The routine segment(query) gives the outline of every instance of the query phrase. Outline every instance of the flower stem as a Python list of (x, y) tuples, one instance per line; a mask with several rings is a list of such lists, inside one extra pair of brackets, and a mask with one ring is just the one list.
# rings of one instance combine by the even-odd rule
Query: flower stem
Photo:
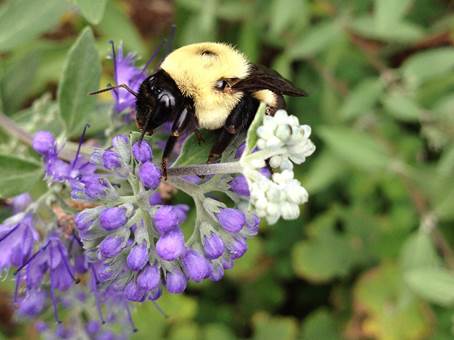
[(168, 169), (168, 176), (187, 176), (196, 175), (200, 176), (220, 174), (242, 173), (242, 168), (239, 162), (225, 162), (227, 163), (205, 164), (194, 165), (188, 166), (176, 167)]

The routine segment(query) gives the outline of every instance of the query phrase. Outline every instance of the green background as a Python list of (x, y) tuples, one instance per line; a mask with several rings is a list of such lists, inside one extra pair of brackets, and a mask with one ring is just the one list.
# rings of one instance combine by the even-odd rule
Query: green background
[[(220, 283), (192, 284), (186, 294), (179, 296), (165, 295), (159, 302), (170, 318), (164, 319), (150, 302), (142, 305), (133, 314), (139, 330), (133, 339), (342, 339), (452, 339), (454, 323), (454, 142), (454, 4), (447, 0), (280, 0), (258, 1), (236, 0), (116, 1), (11, 0), (0, 3), (0, 109), (30, 131), (37, 127), (59, 131), (61, 124), (54, 116), (71, 108), (76, 111), (68, 116), (60, 115), (69, 137), (76, 136), (81, 127), (76, 124), (90, 121), (97, 132), (106, 126), (110, 96), (103, 96), (100, 104), (89, 98), (75, 106), (74, 92), (87, 93), (101, 76), (100, 87), (111, 80), (112, 62), (105, 58), (109, 50), (108, 40), (123, 41), (127, 50), (136, 51), (144, 63), (168, 32), (172, 23), (177, 26), (175, 46), (201, 41), (226, 41), (238, 47), (251, 61), (272, 67), (309, 93), (307, 98), (288, 98), (288, 111), (311, 126), (317, 150), (298, 170), (297, 176), (311, 195), (298, 220), (262, 227), (260, 235), (249, 242), (250, 249)], [(10, 155), (19, 152), (33, 157), (26, 147), (0, 132), (0, 195), (6, 197), (34, 184), (39, 163), (32, 160), (20, 165), (25, 174), (18, 178)], [(4, 337), (37, 338), (31, 324), (12, 318), (7, 281), (0, 291), (0, 330)], [(96, 40), (93, 51), (92, 37), (86, 30), (69, 55), (81, 65), (93, 65), (73, 70), (66, 59), (71, 46), (86, 26), (91, 26)], [(19, 189), (6, 186), (11, 183), (22, 183)], [(103, 74), (97, 58), (96, 53), (101, 56)], [(75, 77), (81, 77), (77, 82), (68, 83)]]

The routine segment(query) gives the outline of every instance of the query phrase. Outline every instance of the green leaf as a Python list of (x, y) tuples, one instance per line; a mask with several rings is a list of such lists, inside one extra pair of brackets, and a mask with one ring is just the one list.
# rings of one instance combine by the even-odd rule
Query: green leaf
[(334, 41), (339, 38), (342, 33), (341, 27), (339, 21), (326, 21), (313, 26), (299, 41), (297, 41), (288, 51), (288, 55), (293, 59), (298, 59), (316, 55), (317, 54), (325, 49)]
[(354, 118), (360, 115), (365, 114), (371, 111), (381, 95), (384, 87), (383, 81), (379, 78), (372, 78), (364, 80), (356, 86), (353, 90), (345, 100), (340, 112), (342, 116), (348, 119)]
[(254, 329), (254, 335), (252, 339), (261, 340), (273, 340), (277, 339), (284, 340), (292, 340), (296, 339), (297, 333), (297, 326), (296, 322), (293, 318), (285, 317), (272, 317), (267, 314), (263, 312), (259, 312), (253, 316)]
[(198, 164), (204, 164), (206, 163), (211, 149), (215, 141), (215, 134), (209, 131), (201, 131), (204, 141), (199, 141), (196, 135), (194, 134), (187, 138), (184, 144), (180, 154), (177, 159), (172, 165), (172, 167), (179, 166), (184, 166)]
[(355, 314), (363, 316), (361, 323), (358, 326), (364, 331), (363, 338), (380, 339), (424, 339), (428, 338), (432, 328), (432, 320), (431, 315), (422, 302), (409, 292), (404, 283), (398, 267), (390, 262), (385, 262), (373, 269), (362, 273), (353, 290), (354, 300), (353, 304), (357, 310)]
[(6, 114), (10, 114), (16, 112), (21, 106), (23, 102), (31, 93), (34, 79), (37, 72), (40, 61), (40, 53), (32, 52), (12, 62), (7, 68), (0, 82), (3, 104), (3, 109)]
[(257, 131), (258, 127), (262, 124), (264, 115), (265, 115), (266, 106), (262, 103), (259, 107), (257, 112), (248, 130), (246, 140), (246, 148), (244, 154), (245, 155), (251, 153), (256, 144), (257, 140), (258, 140)]
[(107, 2), (107, 0), (75, 0), (83, 16), (92, 24), (98, 24), (103, 18)]
[(9, 155), (0, 154), (0, 197), (4, 198), (13, 196), (23, 192), (30, 191), (36, 181), (41, 178), (41, 166), (39, 163)]
[(232, 331), (231, 331), (229, 327), (228, 327), (223, 324), (209, 324), (204, 327), (203, 331), (204, 335), (203, 339), (208, 340), (214, 339), (219, 340), (235, 340), (236, 338)]
[(295, 0), (273, 0), (270, 7), (270, 15), (271, 19), (270, 26), (270, 33), (273, 35), (278, 35), (290, 26), (297, 23), (301, 25), (301, 21), (307, 22), (309, 15), (308, 7), (305, 0), (293, 1)]
[(389, 158), (384, 147), (375, 141), (371, 135), (343, 127), (336, 127), (326, 126), (318, 129), (318, 133), (331, 150), (337, 155), (357, 167), (372, 171), (375, 170), (382, 170), (386, 168), (389, 162)]
[(416, 53), (405, 61), (401, 67), (401, 71), (407, 83), (411, 85), (417, 85), (436, 76), (451, 72), (454, 68), (454, 47), (445, 47), (443, 48), (433, 49), (423, 52)]
[(411, 122), (414, 121), (418, 121), (421, 117), (423, 110), (413, 99), (399, 91), (393, 91), (385, 95), (383, 99), (383, 103), (388, 113), (398, 119), (403, 121), (407, 121)]
[(444, 306), (450, 306), (454, 305), (454, 273), (442, 268), (434, 268), (426, 267), (412, 270), (405, 274), (405, 281), (412, 290), (423, 298), (428, 300), (431, 302)]
[(67, 56), (58, 90), (58, 98), (60, 111), (60, 115), (65, 125), (68, 136), (72, 136), (79, 133), (82, 126), (87, 123), (86, 119), (94, 110), (96, 102), (96, 97), (87, 95), (89, 92), (98, 89), (101, 71), (101, 66), (93, 34), (90, 28), (85, 28), (71, 48)]
[(337, 329), (336, 322), (332, 314), (325, 308), (321, 308), (305, 317), (304, 322), (302, 327), (300, 339), (305, 340), (316, 340), (323, 339), (338, 340), (342, 339), (339, 333), (339, 329)]
[(423, 38), (425, 34), (423, 28), (410, 22), (404, 21), (403, 20), (395, 23), (393, 29), (388, 29), (381, 31), (376, 28), (374, 17), (368, 15), (366, 16), (358, 17), (350, 22), (350, 28), (354, 31), (369, 38), (398, 43), (409, 43), (414, 42)]
[(375, 0), (375, 15), (374, 17), (376, 30), (384, 32), (394, 28), (399, 22), (405, 13), (405, 12), (410, 6), (413, 0)]
[(30, 41), (42, 33), (47, 31), (56, 25), (67, 8), (67, 1), (57, 0), (34, 1), (26, 0), (11, 0), (3, 4), (3, 10), (0, 10), (0, 51), (9, 51), (17, 46), (22, 45)]
[(401, 258), (400, 261), (402, 268), (405, 272), (415, 269), (425, 267), (436, 267), (440, 266), (441, 262), (433, 243), (428, 233), (420, 230), (409, 236), (402, 248)]
[(96, 28), (105, 34), (102, 38), (108, 47), (107, 42), (111, 40), (117, 43), (122, 42), (124, 43), (125, 47), (143, 56), (147, 56), (147, 50), (138, 31), (129, 18), (116, 1), (109, 1), (106, 7), (104, 17)]

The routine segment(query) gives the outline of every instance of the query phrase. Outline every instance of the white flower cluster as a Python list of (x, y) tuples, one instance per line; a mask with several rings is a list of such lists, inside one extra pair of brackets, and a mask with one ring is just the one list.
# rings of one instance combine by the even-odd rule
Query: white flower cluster
[[(269, 224), (273, 224), (281, 217), (288, 220), (297, 218), (300, 213), (299, 205), (308, 201), (308, 193), (298, 180), (294, 178), (293, 163), (300, 164), (315, 151), (315, 146), (309, 138), (312, 129), (307, 125), (300, 125), (298, 118), (287, 113), (283, 110), (278, 110), (275, 116), (265, 116), (262, 124), (257, 130), (258, 140), (256, 144), (258, 151), (243, 157), (241, 161), (244, 173), (248, 181), (250, 193), (250, 203), (258, 216), (266, 218)], [(273, 170), (273, 174), (269, 176), (264, 175), (260, 168), (265, 166), (265, 159), (269, 159), (269, 164)]]

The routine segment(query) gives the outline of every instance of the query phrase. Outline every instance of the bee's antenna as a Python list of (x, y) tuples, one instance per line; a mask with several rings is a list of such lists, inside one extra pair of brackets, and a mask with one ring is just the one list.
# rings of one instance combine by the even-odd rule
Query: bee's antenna
[(118, 80), (117, 70), (117, 66), (116, 53), (114, 42), (113, 40), (109, 40), (110, 45), (111, 43), (112, 53), (113, 68), (114, 74), (114, 78), (116, 84)]
[(140, 74), (142, 75), (146, 70), (152, 62), (157, 56), (160, 52), (164, 46), (165, 44), (165, 40), (162, 40), (159, 45), (157, 49), (153, 52), (152, 56), (151, 56), (143, 67)]
[(94, 95), (105, 92), (114, 90), (118, 88), (123, 88), (136, 97), (138, 96), (138, 93), (131, 89), (128, 85), (124, 84), (118, 84), (120, 85), (111, 86), (109, 85), (108, 87), (94, 91), (89, 93), (89, 95)]

